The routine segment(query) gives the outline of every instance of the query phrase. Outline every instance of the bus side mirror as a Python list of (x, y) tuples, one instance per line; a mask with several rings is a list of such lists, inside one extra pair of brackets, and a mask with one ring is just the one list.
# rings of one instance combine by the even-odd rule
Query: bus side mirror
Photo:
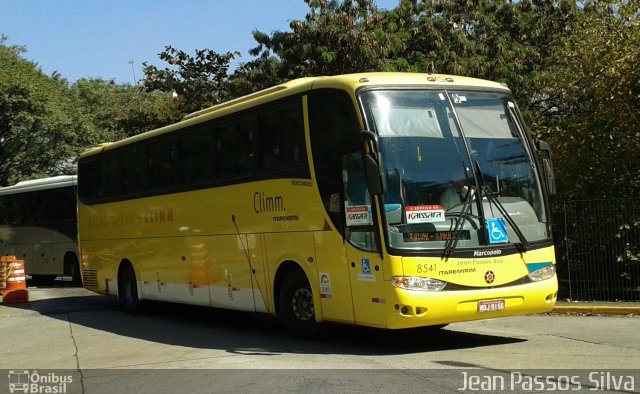
[(383, 194), (383, 186), (381, 180), (380, 174), (380, 169), (378, 164), (373, 156), (369, 153), (365, 153), (363, 157), (368, 188), (370, 193), (373, 195), (379, 195)]
[(378, 149), (378, 136), (372, 132), (364, 129), (361, 133), (361, 137), (363, 144), (363, 149), (362, 153), (366, 176), (369, 192), (373, 195), (379, 195), (384, 194), (384, 181), (383, 172), (380, 160), (380, 153)]
[(553, 164), (551, 158), (551, 148), (547, 142), (540, 140), (536, 140), (536, 146), (540, 159), (541, 157), (543, 169), (542, 167), (543, 174), (549, 195), (556, 195), (556, 190), (555, 177), (553, 169)]

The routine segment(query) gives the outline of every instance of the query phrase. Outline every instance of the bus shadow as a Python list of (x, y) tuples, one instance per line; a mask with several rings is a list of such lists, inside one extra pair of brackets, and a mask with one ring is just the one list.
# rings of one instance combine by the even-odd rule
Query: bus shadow
[(234, 354), (269, 356), (286, 353), (313, 354), (376, 355), (394, 355), (485, 347), (523, 342), (523, 339), (458, 331), (454, 325), (441, 329), (386, 330), (340, 325), (325, 325), (322, 337), (317, 340), (302, 339), (294, 337), (283, 329), (275, 318), (269, 315), (218, 309), (188, 305), (154, 302), (146, 302), (142, 314), (132, 315), (124, 312), (115, 298), (106, 296), (73, 296), (32, 301), (27, 304), (13, 304), (8, 306), (30, 313), (35, 313), (110, 334), (162, 344), (199, 349), (221, 350)]

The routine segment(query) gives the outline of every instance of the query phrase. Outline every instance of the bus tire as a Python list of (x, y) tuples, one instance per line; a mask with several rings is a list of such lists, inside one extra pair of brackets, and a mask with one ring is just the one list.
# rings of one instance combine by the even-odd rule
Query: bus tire
[(82, 286), (82, 279), (80, 269), (79, 261), (75, 253), (67, 253), (64, 257), (64, 274), (71, 277), (71, 286)]
[(118, 295), (125, 311), (132, 314), (136, 314), (140, 312), (141, 308), (141, 303), (138, 296), (137, 283), (135, 272), (129, 263), (124, 263), (121, 268), (118, 277)]
[(319, 326), (315, 320), (315, 310), (312, 291), (309, 283), (303, 272), (295, 270), (289, 273), (284, 277), (280, 287), (278, 303), (278, 318), (286, 330), (295, 335), (307, 338), (317, 338), (321, 331)]

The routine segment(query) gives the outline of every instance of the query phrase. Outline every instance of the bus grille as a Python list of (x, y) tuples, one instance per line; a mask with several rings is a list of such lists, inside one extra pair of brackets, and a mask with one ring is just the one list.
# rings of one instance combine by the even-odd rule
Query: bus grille
[(84, 287), (93, 290), (97, 290), (98, 286), (97, 271), (93, 269), (86, 269), (84, 270), (83, 271), (83, 283)]

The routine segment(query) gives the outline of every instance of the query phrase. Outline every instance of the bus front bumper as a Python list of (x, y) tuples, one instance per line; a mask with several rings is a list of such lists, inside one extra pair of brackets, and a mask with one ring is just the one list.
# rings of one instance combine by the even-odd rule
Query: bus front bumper
[(519, 315), (548, 312), (552, 310), (556, 302), (558, 287), (556, 275), (549, 279), (515, 286), (473, 290), (445, 291), (434, 291), (428, 292), (396, 288), (390, 282), (386, 282), (387, 290), (387, 328), (395, 329), (410, 328), (459, 322)]

